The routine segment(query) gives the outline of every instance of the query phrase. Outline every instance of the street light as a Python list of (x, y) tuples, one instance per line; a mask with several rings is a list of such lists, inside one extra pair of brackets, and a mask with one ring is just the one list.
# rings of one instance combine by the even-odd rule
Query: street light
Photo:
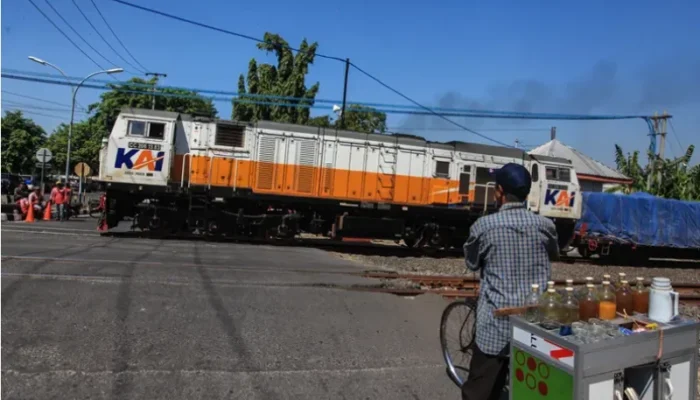
[[(81, 85), (90, 78), (96, 75), (104, 73), (107, 74), (113, 74), (123, 72), (123, 68), (114, 68), (95, 72), (90, 74), (86, 77), (76, 86), (72, 88), (72, 101), (71, 116), (69, 128), (67, 147), (66, 161), (65, 178), (66, 184), (68, 184), (71, 148), (71, 143), (74, 120), (74, 113), (76, 101), (76, 94)], [(32, 61), (42, 65), (52, 67), (58, 71), (70, 82), (70, 81), (66, 74), (58, 67), (42, 59), (32, 56), (27, 57)]]

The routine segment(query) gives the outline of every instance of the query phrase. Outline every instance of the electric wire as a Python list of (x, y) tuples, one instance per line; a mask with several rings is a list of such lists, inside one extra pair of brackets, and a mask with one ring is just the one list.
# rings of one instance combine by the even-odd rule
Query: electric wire
[[(18, 108), (10, 107), (10, 110), (15, 111), (19, 111), (26, 114), (35, 115), (51, 118), (57, 119), (62, 121), (67, 124), (68, 120), (66, 117), (56, 116), (58, 115), (47, 114), (39, 112), (31, 111), (20, 108)], [(4, 111), (9, 112), (6, 108)]]
[[(68, 108), (60, 108), (48, 107), (38, 106), (33, 104), (17, 102), (3, 99), (2, 103), (6, 104), (36, 109), (38, 110), (49, 111), (62, 112), (66, 112), (70, 113), (72, 109)], [(89, 114), (88, 112), (76, 110), (75, 113), (85, 114)]]
[(673, 124), (671, 119), (668, 119), (669, 124), (671, 128), (672, 133), (676, 140), (679, 146), (682, 155), (683, 154), (686, 152), (683, 150), (683, 146), (681, 143), (677, 134), (676, 133), (675, 128)]
[[(5, 93), (9, 95), (20, 97), (28, 99), (40, 101), (52, 104), (61, 106), (70, 107), (70, 104), (56, 102), (49, 100), (30, 96), (17, 93), (2, 89), (2, 93)], [(87, 109), (82, 106), (78, 107), (86, 111)]]
[[(452, 108), (435, 108), (431, 110), (449, 113), (458, 113), (454, 116), (481, 118), (528, 119), (557, 120), (614, 120), (648, 118), (642, 115), (591, 115), (547, 113), (532, 113)], [(240, 94), (236, 92), (210, 89), (169, 86), (159, 86), (160, 89), (182, 90), (203, 93), (221, 94), (241, 98), (277, 99), (304, 102), (309, 102), (309, 99), (296, 97), (265, 94)], [(420, 107), (394, 104), (362, 102), (353, 102), (352, 104), (366, 107), (417, 110), (424, 110)], [(3, 73), (56, 78), (56, 74), (24, 71), (12, 69), (2, 69)], [(152, 85), (150, 84), (120, 81), (121, 84), (142, 88), (152, 91)], [(336, 104), (341, 100), (321, 99), (313, 99), (314, 103), (321, 103)], [(94, 79), (90, 81), (110, 84), (112, 82), (98, 79)], [(81, 80), (77, 77), (70, 77), (71, 80)], [(230, 100), (229, 97), (221, 100)], [(354, 110), (346, 109), (346, 112)], [(430, 111), (427, 115), (433, 115)], [(422, 115), (427, 112), (422, 111)]]
[(143, 71), (149, 70), (141, 64), (133, 55), (124, 44), (108, 22), (107, 20), (101, 12), (94, 0), (90, 0), (99, 15), (107, 27), (112, 33), (116, 39), (124, 49), (129, 56), (141, 67)]
[(75, 43), (68, 35), (55, 24), (51, 18), (46, 15), (34, 2), (33, 0), (28, 0), (44, 17), (46, 19), (75, 47), (87, 58), (94, 64), (102, 70), (106, 69), (103, 67), (92, 58)]
[[(118, 52), (112, 46), (104, 37), (85, 14), (75, 0), (72, 0), (72, 2), (78, 10), (83, 17), (98, 35), (117, 56), (130, 66), (135, 69), (142, 73), (145, 73), (145, 71), (140, 71), (138, 67), (136, 67), (128, 61)], [(135, 75), (139, 75), (129, 71), (125, 71)]]
[(113, 61), (107, 58), (100, 52), (96, 49), (68, 22), (57, 9), (53, 6), (49, 0), (44, 0), (47, 4), (56, 14), (83, 42), (99, 56), (108, 63), (114, 66), (117, 66)]
[[(138, 5), (122, 0), (111, 0), (124, 5), (144, 11), (160, 15), (165, 17), (183, 22), (230, 35), (261, 43), (266, 43), (266, 41), (252, 36), (239, 33), (216, 27), (208, 24), (202, 23), (177, 16), (146, 7)], [(339, 61), (345, 63), (345, 59), (339, 57), (331, 56), (319, 53), (314, 53), (315, 56), (322, 58)], [(309, 51), (305, 51), (289, 46), (285, 46), (290, 50), (303, 53), (310, 53)]]

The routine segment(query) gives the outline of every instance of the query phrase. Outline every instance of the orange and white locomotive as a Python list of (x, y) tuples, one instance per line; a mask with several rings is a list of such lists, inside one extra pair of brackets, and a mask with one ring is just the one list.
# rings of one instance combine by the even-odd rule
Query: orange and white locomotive
[(567, 245), (573, 234), (574, 225), (581, 215), (580, 187), (570, 160), (528, 154), (519, 149), (461, 142), (439, 143), (408, 135), (366, 133), (263, 121), (248, 123), (197, 117), (182, 113), (126, 108), (119, 114), (109, 138), (104, 140), (100, 155), (99, 179), (106, 188), (105, 216), (100, 229), (114, 228), (123, 217), (133, 217), (135, 227), (160, 232), (198, 232), (216, 235), (291, 237), (302, 232), (330, 235), (335, 238), (358, 237), (402, 240), (409, 246), (449, 247), (462, 245), (474, 220), (483, 214), (494, 211), (492, 170), (509, 162), (523, 163), (532, 173), (533, 184), (527, 202), (529, 209), (554, 220), (558, 228), (562, 248)]

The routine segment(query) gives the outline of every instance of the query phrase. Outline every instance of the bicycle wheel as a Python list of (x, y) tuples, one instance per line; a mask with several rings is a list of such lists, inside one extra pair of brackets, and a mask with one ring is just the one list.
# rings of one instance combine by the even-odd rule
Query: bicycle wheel
[(440, 331), (440, 340), (444, 358), (447, 365), (447, 373), (450, 379), (460, 388), (468, 377), (471, 358), (475, 341), (476, 300), (469, 299), (454, 302), (448, 305), (443, 312), (441, 320)]

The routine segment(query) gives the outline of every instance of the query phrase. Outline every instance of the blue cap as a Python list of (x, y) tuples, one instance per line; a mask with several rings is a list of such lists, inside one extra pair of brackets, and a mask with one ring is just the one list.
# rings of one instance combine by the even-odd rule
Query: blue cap
[(501, 186), (506, 194), (512, 194), (521, 197), (525, 197), (529, 194), (531, 187), (531, 176), (528, 170), (522, 165), (514, 163), (509, 163), (498, 169), (493, 172), (496, 184)]

